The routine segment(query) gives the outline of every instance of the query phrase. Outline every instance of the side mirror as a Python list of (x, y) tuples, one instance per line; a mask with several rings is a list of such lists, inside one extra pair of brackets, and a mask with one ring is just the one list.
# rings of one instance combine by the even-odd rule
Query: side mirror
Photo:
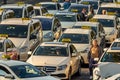
[(72, 57), (76, 57), (78, 55), (76, 53), (72, 53)]
[(31, 55), (32, 53), (32, 51), (28, 51), (28, 53), (26, 54)]
[(97, 62), (99, 61), (99, 58), (94, 58), (94, 61)]
[(36, 39), (38, 37), (35, 35), (30, 35), (30, 41), (32, 39)]
[(109, 48), (104, 48), (104, 52), (106, 52), (108, 49)]
[(13, 48), (9, 48), (8, 47), (7, 52), (9, 52), (13, 51)]
[(5, 78), (10, 79), (14, 79), (14, 76), (10, 74), (8, 74), (4, 76)]

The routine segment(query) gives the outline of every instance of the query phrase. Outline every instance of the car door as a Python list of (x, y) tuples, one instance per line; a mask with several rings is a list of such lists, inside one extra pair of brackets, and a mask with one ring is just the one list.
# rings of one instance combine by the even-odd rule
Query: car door
[(60, 22), (58, 19), (55, 19), (53, 27), (53, 31), (55, 40), (58, 40), (61, 35), (62, 31), (61, 23)]
[(77, 72), (79, 65), (79, 61), (80, 63), (78, 56), (77, 57), (77, 52), (76, 48), (72, 45), (70, 45), (70, 50), (71, 58), (70, 62), (71, 61), (72, 70), (72, 74), (75, 74), (73, 73)]

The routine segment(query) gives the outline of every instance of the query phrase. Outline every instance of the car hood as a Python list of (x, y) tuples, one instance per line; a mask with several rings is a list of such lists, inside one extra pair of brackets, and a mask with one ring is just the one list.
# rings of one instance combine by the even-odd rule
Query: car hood
[(36, 56), (32, 55), (27, 61), (29, 63), (33, 64), (35, 66), (58, 66), (60, 63), (60, 65), (65, 64), (67, 64), (69, 59), (69, 57), (63, 57), (51, 56), (53, 57), (49, 56)]
[(112, 32), (114, 28), (113, 27), (109, 28), (108, 27), (104, 27), (105, 33), (105, 34), (109, 35), (110, 33), (111, 32)]
[(62, 28), (72, 28), (72, 26), (77, 22), (61, 22)]
[(32, 78), (20, 79), (21, 80), (61, 80), (56, 78), (55, 78), (51, 76), (45, 76), (43, 77), (38, 77)]
[(120, 73), (118, 74), (116, 74), (104, 80), (115, 80), (120, 77)]
[(106, 62), (102, 63), (100, 63), (98, 67), (100, 71), (100, 74), (102, 78), (106, 78), (113, 75), (120, 73), (120, 64), (116, 63)]
[(27, 40), (27, 38), (9, 38), (14, 44), (18, 49), (21, 45), (22, 47), (22, 43), (23, 45)]
[(82, 51), (89, 47), (89, 44), (73, 44), (76, 48), (78, 52)]

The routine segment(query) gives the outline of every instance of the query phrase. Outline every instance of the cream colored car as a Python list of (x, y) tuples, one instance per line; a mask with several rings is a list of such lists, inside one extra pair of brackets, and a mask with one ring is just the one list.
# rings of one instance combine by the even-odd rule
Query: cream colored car
[[(69, 43), (55, 42), (45, 42), (41, 44), (34, 50), (34, 51), (31, 56), (27, 61), (29, 63), (39, 68), (40, 69), (45, 71), (53, 76), (56, 76), (60, 78), (61, 79), (68, 79), (70, 80), (72, 75), (78, 72), (79, 76), (81, 73), (80, 59), (78, 55), (77, 56), (77, 52), (76, 48), (73, 45)], [(29, 53), (31, 53), (30, 51)]]
[(93, 30), (85, 29), (66, 29), (61, 36), (58, 41), (61, 42), (65, 42), (66, 41), (67, 43), (66, 39), (69, 40), (68, 43), (72, 43), (76, 48), (79, 53), (82, 53), (80, 54), (81, 56), (81, 60), (82, 64), (88, 64), (88, 58), (87, 57), (88, 53), (87, 55), (91, 42), (91, 40), (94, 39), (94, 38), (96, 35), (94, 31)]
[(18, 49), (19, 51), (19, 56), (20, 60), (24, 60), (23, 61), (27, 60), (28, 56), (27, 52), (29, 51), (33, 51), (36, 47), (38, 44), (42, 42), (42, 36), (43, 38), (42, 34), (42, 30), (41, 23), (40, 24), (39, 20), (32, 20), (25, 18), (21, 19), (23, 18), (11, 18), (13, 19), (9, 19), (3, 20), (0, 24), (0, 34), (8, 34), (9, 39), (13, 42)]

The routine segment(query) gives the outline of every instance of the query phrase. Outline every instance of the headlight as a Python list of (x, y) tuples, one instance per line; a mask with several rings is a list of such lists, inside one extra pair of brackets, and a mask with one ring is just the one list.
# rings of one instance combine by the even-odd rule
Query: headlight
[(45, 33), (44, 38), (52, 38), (53, 36), (52, 32), (50, 32), (46, 34)]
[(67, 65), (62, 65), (57, 67), (59, 68), (56, 70), (63, 70), (67, 68)]
[(28, 48), (29, 47), (25, 46), (23, 47), (22, 47), (18, 50), (21, 52), (26, 52)]
[(100, 76), (100, 71), (96, 70), (95, 69), (94, 73), (96, 76)]

